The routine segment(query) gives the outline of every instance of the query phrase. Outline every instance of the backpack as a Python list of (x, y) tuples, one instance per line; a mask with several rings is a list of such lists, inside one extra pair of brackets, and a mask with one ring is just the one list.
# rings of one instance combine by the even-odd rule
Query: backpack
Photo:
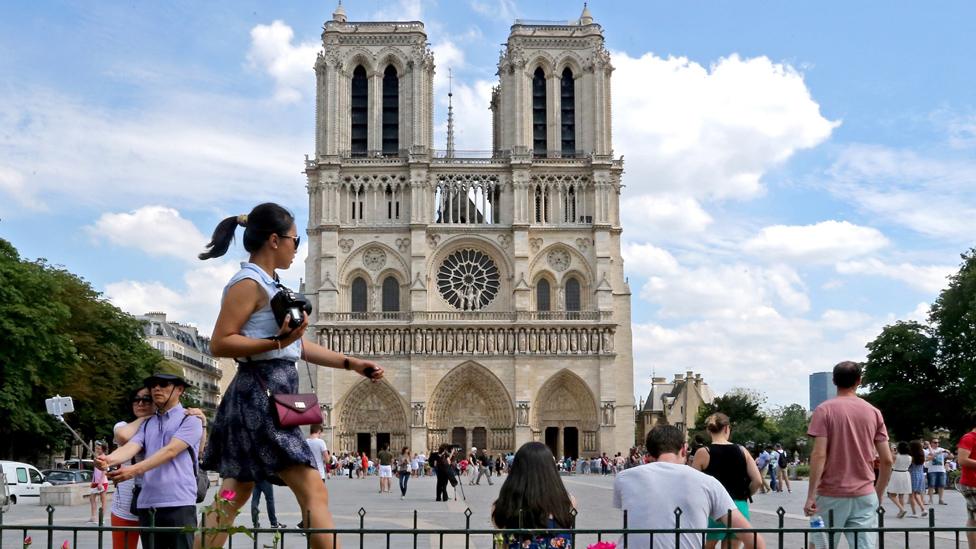
[(782, 469), (786, 469), (788, 465), (788, 461), (787, 459), (785, 450), (779, 452), (778, 463), (778, 467)]

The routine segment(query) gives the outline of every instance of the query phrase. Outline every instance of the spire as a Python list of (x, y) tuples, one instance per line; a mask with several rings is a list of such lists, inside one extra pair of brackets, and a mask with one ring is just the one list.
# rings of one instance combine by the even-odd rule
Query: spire
[(593, 24), (593, 18), (587, 6), (587, 2), (584, 2), (584, 6), (579, 22), (581, 26), (589, 25)]
[(453, 158), (455, 149), (454, 136), (454, 127), (453, 114), (452, 95), (453, 97), (452, 88), (452, 71), (449, 67), (449, 91), (448, 95), (449, 99), (447, 137), (447, 145), (446, 158)]
[(336, 9), (332, 15), (333, 20), (340, 23), (345, 23), (347, 19), (346, 18), (346, 14), (344, 9), (342, 5), (342, 1), (339, 0), (338, 5)]

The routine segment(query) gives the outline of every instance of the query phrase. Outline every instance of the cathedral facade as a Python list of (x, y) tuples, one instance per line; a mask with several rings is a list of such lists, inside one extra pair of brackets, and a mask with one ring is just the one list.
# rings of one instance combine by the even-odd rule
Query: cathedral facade
[(379, 361), (387, 373), (377, 384), (335, 369), (314, 369), (315, 380), (302, 375), (306, 389), (311, 382), (325, 413), (326, 438), (335, 452), (373, 452), (385, 445), (424, 450), (448, 443), (506, 453), (533, 439), (547, 443), (557, 456), (623, 452), (634, 444), (634, 424), (630, 297), (620, 252), (619, 201), (623, 164), (612, 156), (610, 117), (610, 60), (600, 27), (585, 9), (579, 20), (555, 23), (516, 21), (498, 63), (499, 83), (492, 95), (493, 151), (455, 151), (451, 118), (446, 150), (433, 144), (433, 59), (422, 22), (352, 22), (340, 6), (324, 26), (322, 49), (316, 63), (316, 140), (314, 157), (306, 157), (310, 241), (305, 290), (315, 305), (309, 333), (330, 349)]

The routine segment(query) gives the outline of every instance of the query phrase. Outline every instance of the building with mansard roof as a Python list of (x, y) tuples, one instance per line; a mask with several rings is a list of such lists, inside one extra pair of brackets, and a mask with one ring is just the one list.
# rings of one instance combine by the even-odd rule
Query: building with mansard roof
[(578, 20), (557, 22), (515, 21), (498, 62), (499, 81), (492, 94), (493, 150), (482, 152), (455, 150), (451, 109), (446, 150), (433, 144), (433, 82), (435, 62), (422, 21), (350, 22), (341, 6), (324, 25), (316, 71), (316, 150), (306, 158), (310, 242), (305, 289), (315, 305), (309, 334), (334, 350), (379, 361), (386, 369), (386, 379), (376, 384), (344, 372), (320, 367), (313, 381), (302, 375), (303, 386), (313, 385), (326, 414), (326, 438), (334, 450), (375, 452), (381, 446), (433, 449), (444, 443), (508, 453), (527, 441), (544, 441), (558, 457), (625, 451), (633, 445), (635, 428), (630, 290), (623, 272), (619, 207), (623, 161), (613, 157), (611, 125), (611, 64), (601, 28), (586, 9)]
[(218, 360), (210, 353), (210, 339), (200, 335), (196, 327), (167, 320), (167, 315), (162, 312), (151, 312), (135, 318), (142, 321), (144, 336), (147, 342), (173, 364), (180, 367), (182, 376), (189, 384), (197, 389), (201, 406), (209, 415), (215, 413), (223, 392), (220, 387), (223, 371)]

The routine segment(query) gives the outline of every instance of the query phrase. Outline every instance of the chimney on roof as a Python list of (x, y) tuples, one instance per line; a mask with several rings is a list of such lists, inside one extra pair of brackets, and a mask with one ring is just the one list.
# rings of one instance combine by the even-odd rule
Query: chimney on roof
[(681, 374), (674, 374), (674, 381), (675, 383), (680, 382), (683, 380), (683, 375)]

